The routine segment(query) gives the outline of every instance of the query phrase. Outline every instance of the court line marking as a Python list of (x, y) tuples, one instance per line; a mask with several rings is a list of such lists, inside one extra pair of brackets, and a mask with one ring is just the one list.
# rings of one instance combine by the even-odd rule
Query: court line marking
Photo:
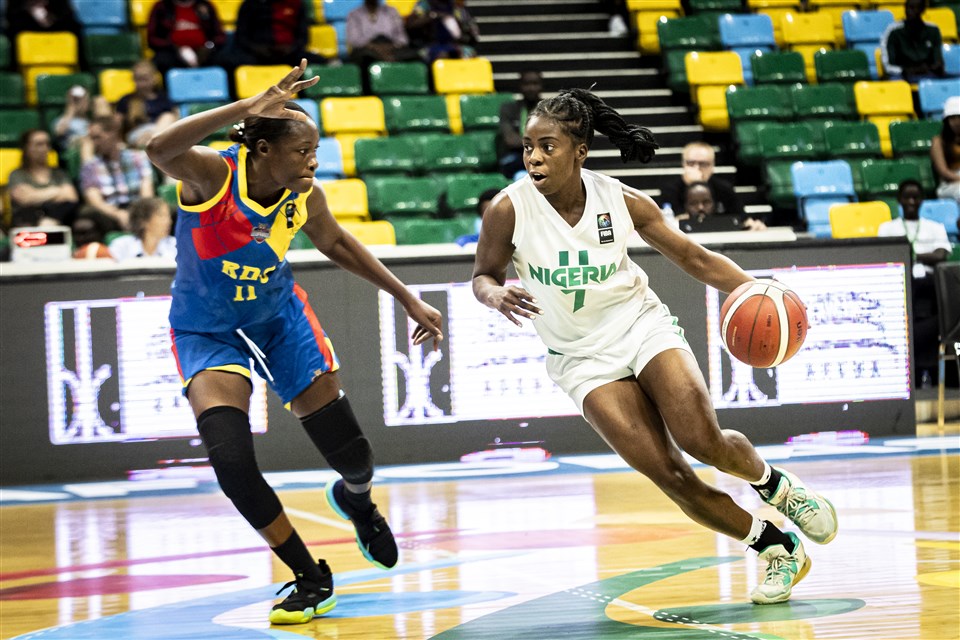
[(351, 522), (340, 519), (335, 519), (296, 509), (285, 507), (284, 511), (288, 514), (304, 520), (332, 527), (341, 530), (351, 532), (356, 531)]

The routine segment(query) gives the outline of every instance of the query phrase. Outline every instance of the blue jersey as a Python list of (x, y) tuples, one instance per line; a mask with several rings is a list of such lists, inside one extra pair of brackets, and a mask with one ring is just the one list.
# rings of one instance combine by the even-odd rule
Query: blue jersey
[(229, 176), (213, 199), (198, 205), (179, 205), (176, 232), (178, 250), (176, 275), (173, 283), (170, 322), (173, 329), (209, 333), (230, 332), (243, 327), (264, 322), (274, 316), (294, 294), (294, 282), (290, 265), (285, 259), (291, 240), (307, 218), (306, 201), (310, 192), (299, 194), (285, 190), (275, 204), (265, 207), (248, 198), (245, 168), (247, 148), (236, 145), (220, 153), (230, 169)]

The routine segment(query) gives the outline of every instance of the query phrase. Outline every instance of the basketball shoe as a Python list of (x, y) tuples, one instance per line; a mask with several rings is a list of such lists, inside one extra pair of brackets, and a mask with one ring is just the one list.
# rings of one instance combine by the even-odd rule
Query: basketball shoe
[(801, 542), (795, 533), (788, 532), (785, 534), (791, 538), (795, 545), (793, 553), (788, 553), (782, 543), (769, 546), (759, 553), (759, 557), (768, 562), (763, 582), (754, 589), (751, 594), (752, 601), (757, 604), (771, 604), (783, 602), (790, 598), (793, 586), (803, 579), (810, 569), (812, 562), (806, 555)]
[(325, 495), (330, 506), (339, 516), (352, 522), (356, 530), (357, 543), (364, 557), (371, 563), (381, 569), (389, 569), (395, 566), (398, 560), (398, 547), (389, 526), (373, 502), (366, 510), (358, 510), (350, 506), (344, 498), (345, 487), (342, 479), (327, 484)]
[(816, 493), (790, 472), (777, 468), (782, 477), (774, 494), (768, 496), (764, 490), (760, 492), (766, 502), (776, 507), (778, 511), (788, 518), (811, 540), (819, 544), (826, 544), (834, 539), (839, 529), (835, 510), (830, 501)]
[(320, 582), (307, 579), (301, 574), (297, 574), (295, 580), (287, 583), (278, 591), (278, 595), (291, 586), (296, 587), (282, 602), (275, 605), (270, 612), (269, 621), (273, 624), (302, 624), (328, 612), (336, 606), (337, 600), (333, 590), (333, 584), (332, 573), (324, 560), (319, 560), (318, 564), (321, 574)]

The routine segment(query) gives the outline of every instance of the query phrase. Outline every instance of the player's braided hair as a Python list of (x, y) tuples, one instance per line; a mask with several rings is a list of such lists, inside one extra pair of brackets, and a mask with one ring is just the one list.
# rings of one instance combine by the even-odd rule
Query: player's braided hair
[[(298, 121), (292, 119), (255, 116), (251, 116), (236, 124), (230, 134), (230, 141), (241, 143), (249, 149), (253, 151), (258, 140), (265, 140), (270, 143), (287, 135)], [(297, 102), (288, 101), (285, 104), (285, 109), (307, 113)]]
[(567, 133), (576, 140), (584, 142), (589, 149), (592, 143), (594, 130), (606, 135), (620, 150), (623, 162), (638, 161), (645, 163), (650, 162), (659, 146), (648, 128), (627, 123), (620, 114), (609, 106), (591, 91), (576, 88), (562, 91), (555, 97), (541, 100), (530, 115), (547, 117), (561, 124)]

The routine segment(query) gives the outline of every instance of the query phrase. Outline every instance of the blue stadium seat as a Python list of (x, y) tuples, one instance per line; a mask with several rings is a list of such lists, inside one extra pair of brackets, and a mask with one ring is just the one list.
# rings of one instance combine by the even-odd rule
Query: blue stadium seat
[(876, 50), (880, 48), (879, 42), (862, 42), (852, 44), (851, 49), (862, 51), (866, 56), (871, 79), (874, 80), (881, 80), (880, 71), (877, 66), (877, 61)]
[(920, 217), (943, 223), (952, 242), (956, 243), (958, 240), (958, 231), (957, 224), (960, 213), (960, 203), (954, 200), (946, 199), (934, 199), (930, 200), (924, 200), (921, 204), (919, 212)]
[(350, 11), (363, 5), (363, 0), (324, 0), (323, 5), (323, 12), (325, 22), (332, 24), (340, 22), (345, 22)]
[(71, 0), (77, 18), (83, 26), (85, 33), (118, 33), (128, 30), (127, 8), (128, 0)]
[(960, 45), (944, 43), (943, 46), (943, 54), (945, 74), (951, 77), (960, 77)]
[(321, 124), (318, 105), (316, 101), (308, 99), (297, 99), (292, 101), (294, 102), (303, 108), (311, 119), (317, 124), (319, 129)]
[(817, 237), (831, 237), (829, 214), (829, 209), (832, 204), (852, 202), (857, 200), (851, 168), (846, 161), (837, 160), (822, 162), (796, 162), (791, 165), (791, 171), (794, 193), (797, 198), (798, 212), (801, 218), (807, 221), (808, 231)]
[(344, 177), (344, 171), (341, 146), (338, 140), (333, 137), (321, 137), (318, 143), (317, 154), (318, 166), (315, 173), (316, 177), (322, 180), (326, 180), (339, 179)]
[(229, 101), (230, 97), (227, 75), (223, 68), (215, 67), (172, 69), (167, 72), (165, 82), (169, 99), (175, 103)]
[[(341, 21), (332, 23), (337, 35), (338, 49), (338, 54), (341, 59), (346, 58), (349, 53), (347, 44), (346, 21)], [(328, 2), (325, 6), (329, 6)], [(341, 3), (338, 0), (337, 4)]]
[(771, 18), (764, 14), (724, 14), (719, 19), (719, 26), (720, 38), (723, 48), (733, 50), (744, 48), (772, 50), (776, 47), (773, 24)]
[(850, 10), (842, 13), (842, 21), (844, 36), (849, 46), (858, 43), (874, 43), (878, 45), (885, 30), (894, 20), (893, 13), (887, 10), (863, 11)]
[(923, 79), (918, 84), (918, 92), (921, 114), (923, 118), (941, 119), (944, 103), (949, 97), (958, 95), (958, 81), (954, 79)]

